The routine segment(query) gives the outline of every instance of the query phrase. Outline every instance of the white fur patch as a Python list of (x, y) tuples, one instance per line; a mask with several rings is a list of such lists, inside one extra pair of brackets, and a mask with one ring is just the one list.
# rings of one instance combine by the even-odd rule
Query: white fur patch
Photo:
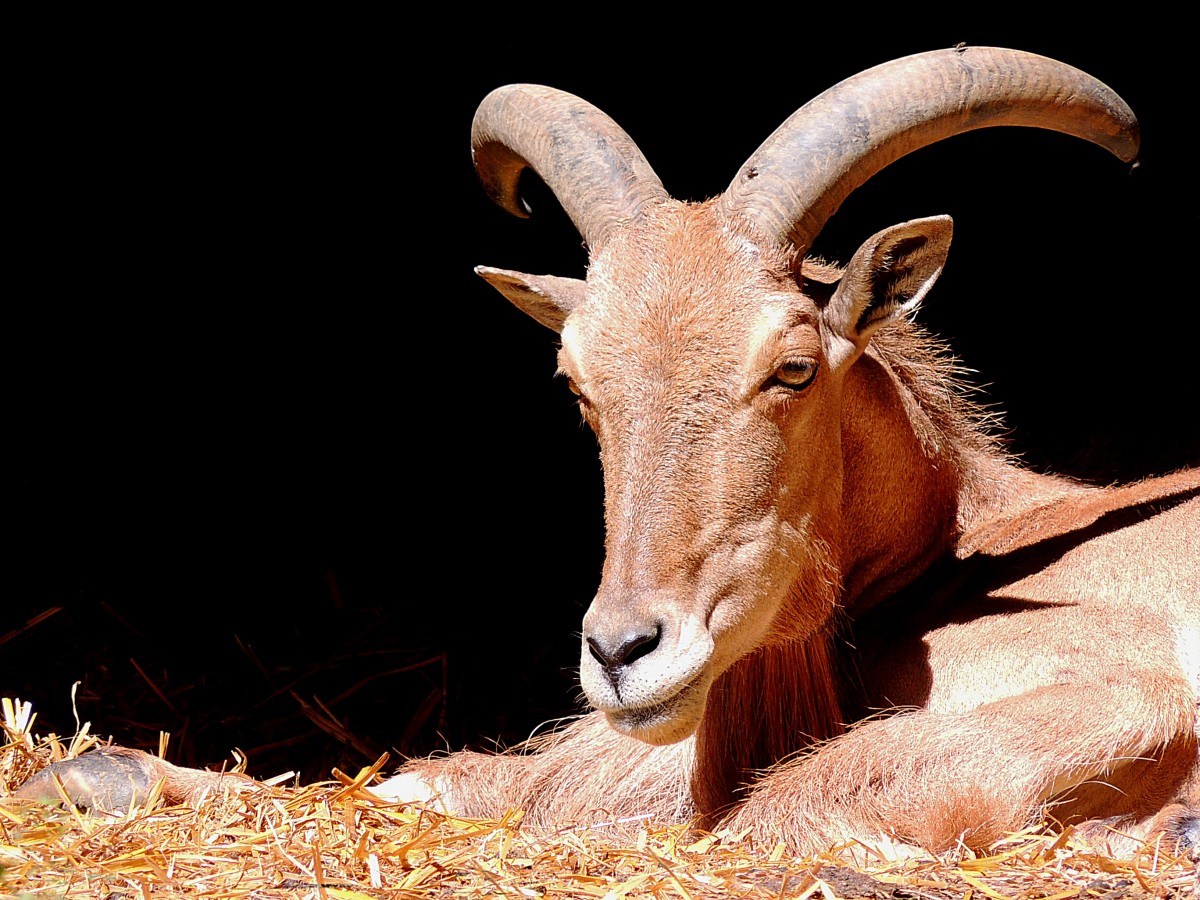
[(404, 772), (370, 788), (371, 793), (391, 802), (402, 803), (420, 803), (443, 813), (448, 813), (447, 792), (437, 779), (427, 779), (414, 772)]

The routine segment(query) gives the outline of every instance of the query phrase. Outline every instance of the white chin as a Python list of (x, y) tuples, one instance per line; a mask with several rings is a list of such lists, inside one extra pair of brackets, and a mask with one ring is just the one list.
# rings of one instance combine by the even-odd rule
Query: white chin
[(660, 706), (631, 710), (610, 710), (605, 712), (607, 721), (614, 730), (652, 745), (664, 745), (676, 743), (690, 737), (700, 725), (707, 691), (688, 690)]

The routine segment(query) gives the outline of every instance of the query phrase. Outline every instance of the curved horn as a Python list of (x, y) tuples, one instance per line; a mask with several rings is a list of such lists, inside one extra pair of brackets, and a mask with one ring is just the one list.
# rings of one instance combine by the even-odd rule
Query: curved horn
[(755, 220), (772, 240), (795, 245), (802, 255), (848, 195), (883, 168), (908, 153), (935, 142), (977, 128), (1004, 125), (1038, 127), (1074, 135), (1100, 145), (1128, 163), (1136, 159), (1140, 137), (1135, 115), (1114, 91), (1090, 75), (1055, 60), (1015, 50), (983, 47), (935, 51), (913, 55), (871, 68), (828, 89), (795, 112), (755, 151), (738, 173), (720, 201), (726, 211)]
[(525, 168), (532, 168), (550, 188), (591, 249), (601, 246), (609, 230), (620, 222), (635, 218), (649, 205), (668, 199), (667, 191), (631, 138), (608, 115), (572, 94), (539, 85), (517, 84), (501, 87), (488, 94), (477, 109), (472, 126), (472, 153), (477, 172), (489, 196), (506, 211), (525, 218), (528, 214), (517, 193), (519, 176)]

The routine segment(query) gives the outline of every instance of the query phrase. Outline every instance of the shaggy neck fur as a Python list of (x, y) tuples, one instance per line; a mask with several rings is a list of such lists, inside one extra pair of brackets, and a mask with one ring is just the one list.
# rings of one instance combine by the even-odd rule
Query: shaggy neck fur
[(831, 633), (822, 633), (802, 642), (767, 646), (740, 661), (718, 679), (710, 692), (705, 715), (696, 737), (696, 759), (692, 782), (692, 796), (703, 827), (712, 827), (732, 806), (743, 800), (752, 782), (768, 768), (804, 748), (835, 737), (845, 731), (837, 691)]

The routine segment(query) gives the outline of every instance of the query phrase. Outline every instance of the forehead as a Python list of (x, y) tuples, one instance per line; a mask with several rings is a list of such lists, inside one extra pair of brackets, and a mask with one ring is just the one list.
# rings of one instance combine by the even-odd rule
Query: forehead
[(651, 366), (701, 354), (713, 359), (740, 357), (762, 332), (781, 329), (804, 319), (815, 320), (816, 307), (799, 292), (790, 272), (791, 260), (780, 250), (755, 242), (746, 225), (722, 220), (712, 207), (671, 203), (655, 210), (643, 227), (617, 232), (589, 266), (587, 301), (572, 313), (561, 334), (567, 360), (590, 366), (612, 361)]

